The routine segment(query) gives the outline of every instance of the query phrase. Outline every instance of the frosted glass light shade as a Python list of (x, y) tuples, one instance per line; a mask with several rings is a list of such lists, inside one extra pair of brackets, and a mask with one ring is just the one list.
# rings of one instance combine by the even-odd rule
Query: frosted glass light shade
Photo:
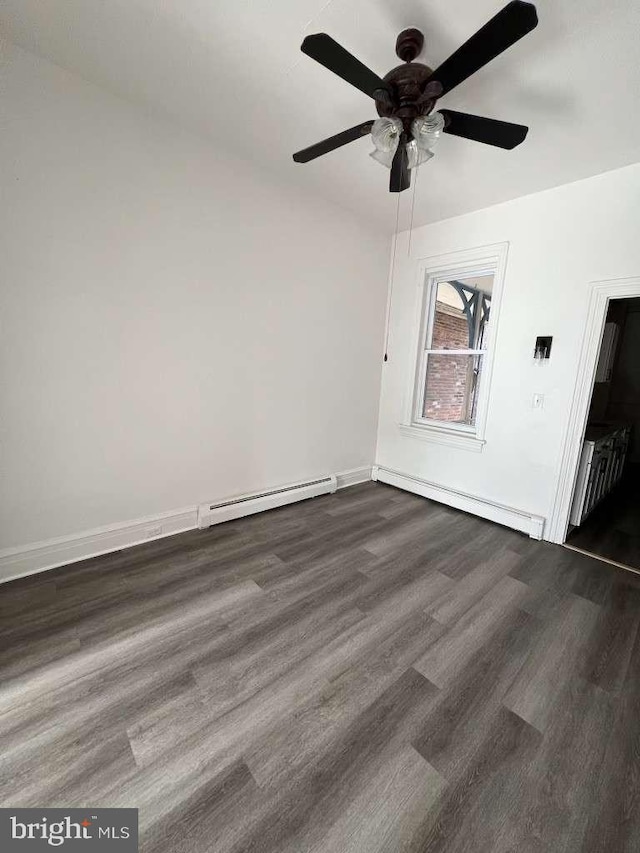
[[(412, 122), (411, 131), (413, 138), (406, 144), (408, 159), (408, 168), (413, 169), (428, 161), (434, 156), (433, 149), (439, 138), (444, 127), (444, 117), (438, 112), (417, 118)], [(398, 146), (403, 129), (403, 122), (397, 118), (382, 117), (375, 121), (372, 127), (371, 135), (375, 150), (369, 155), (375, 160), (390, 169)]]
[(411, 129), (413, 138), (420, 150), (433, 153), (433, 149), (440, 137), (444, 128), (444, 117), (439, 112), (435, 112), (427, 116), (423, 116), (413, 120)]
[(408, 158), (408, 168), (411, 170), (419, 166), (433, 157), (434, 155), (431, 150), (420, 148), (414, 138), (406, 146)]
[(395, 150), (393, 151), (381, 151), (376, 149), (369, 154), (375, 160), (380, 163), (384, 166), (390, 169), (392, 165), (393, 158), (395, 154)]
[(401, 121), (397, 118), (381, 117), (374, 122), (371, 131), (371, 135), (373, 143), (377, 151), (395, 153), (398, 145), (403, 126)]
[(370, 155), (375, 160), (388, 168), (391, 168), (392, 162), (399, 143), (400, 137), (403, 127), (402, 123), (398, 118), (381, 117), (375, 121), (372, 127), (371, 134), (372, 139), (375, 149)]

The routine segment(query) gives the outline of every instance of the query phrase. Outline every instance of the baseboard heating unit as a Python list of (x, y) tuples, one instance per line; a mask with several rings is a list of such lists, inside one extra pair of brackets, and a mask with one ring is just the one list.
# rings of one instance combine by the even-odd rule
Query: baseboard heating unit
[(198, 507), (198, 527), (202, 529), (217, 524), (321, 495), (335, 492), (337, 488), (337, 479), (334, 475), (301, 483), (284, 486), (260, 493), (241, 495), (222, 501), (210, 504), (203, 504)]
[(539, 540), (543, 537), (545, 518), (515, 508), (427, 481), (417, 477), (375, 465), (372, 471), (372, 479), (382, 482), (483, 518), (525, 533), (534, 539)]

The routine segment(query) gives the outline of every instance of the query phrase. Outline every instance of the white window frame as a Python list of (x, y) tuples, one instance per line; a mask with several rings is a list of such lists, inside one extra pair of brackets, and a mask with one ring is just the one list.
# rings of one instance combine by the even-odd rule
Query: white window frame
[[(408, 436), (480, 452), (486, 442), (485, 436), (494, 359), (495, 344), (509, 243), (501, 243), (419, 260), (415, 315), (414, 342), (413, 350), (415, 358), (406, 397), (403, 423), (399, 425), (402, 433)], [(474, 425), (452, 423), (422, 418), (419, 412), (428, 356), (426, 341), (430, 339), (434, 319), (433, 308), (438, 283), (459, 279), (492, 274), (491, 314), (486, 333), (486, 344), (482, 350), (447, 350), (446, 355), (467, 354), (483, 354), (483, 359), (477, 392), (476, 418)]]

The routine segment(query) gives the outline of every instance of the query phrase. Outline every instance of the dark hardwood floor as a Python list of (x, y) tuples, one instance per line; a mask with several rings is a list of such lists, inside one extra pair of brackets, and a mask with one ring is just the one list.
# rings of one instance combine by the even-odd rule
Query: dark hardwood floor
[(138, 806), (145, 853), (375, 853), (386, 851), (631, 853), (640, 850), (640, 578), (566, 549), (532, 541), (519, 534), (382, 485), (373, 483), (203, 531), (192, 532), (0, 586), (0, 806)]
[(590, 515), (580, 527), (573, 530), (567, 540), (567, 544), (631, 567), (640, 571), (640, 466), (635, 466), (627, 474), (620, 484)]

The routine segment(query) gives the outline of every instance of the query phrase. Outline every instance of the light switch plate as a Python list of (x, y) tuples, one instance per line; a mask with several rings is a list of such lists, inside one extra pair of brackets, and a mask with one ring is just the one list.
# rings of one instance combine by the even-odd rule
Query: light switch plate
[(536, 409), (540, 409), (544, 407), (544, 395), (539, 393), (533, 394), (532, 403), (532, 408)]

